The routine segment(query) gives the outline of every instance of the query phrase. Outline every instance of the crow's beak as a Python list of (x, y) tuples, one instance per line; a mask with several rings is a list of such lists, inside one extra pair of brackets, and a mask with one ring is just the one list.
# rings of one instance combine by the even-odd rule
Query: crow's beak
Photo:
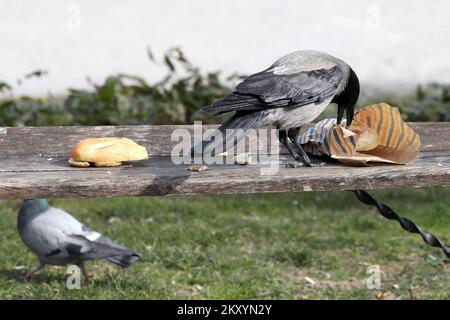
[(343, 105), (339, 104), (338, 107), (337, 121), (337, 125), (340, 125), (341, 122), (344, 114), (344, 110), (347, 108)]
[(346, 127), (348, 128), (351, 124), (353, 120), (354, 112), (354, 106), (348, 106), (346, 109), (346, 114), (347, 120)]
[(342, 120), (344, 113), (345, 110), (346, 114), (347, 123), (346, 121), (346, 127), (349, 127), (352, 122), (354, 114), (354, 106), (339, 105), (338, 107), (337, 124), (340, 124)]

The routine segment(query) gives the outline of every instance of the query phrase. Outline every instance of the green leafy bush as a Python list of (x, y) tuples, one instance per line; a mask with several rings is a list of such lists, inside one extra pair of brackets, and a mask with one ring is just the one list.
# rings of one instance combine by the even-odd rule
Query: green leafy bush
[[(196, 113), (202, 107), (222, 97), (231, 90), (231, 83), (243, 77), (235, 74), (223, 79), (218, 72), (202, 73), (199, 68), (192, 65), (179, 48), (172, 48), (163, 55), (162, 62), (158, 62), (149, 50), (148, 55), (150, 62), (157, 65), (161, 64), (165, 67), (166, 75), (159, 81), (150, 84), (143, 77), (126, 74), (119, 74), (107, 77), (101, 85), (88, 80), (92, 87), (88, 90), (70, 89), (67, 96), (61, 97), (48, 96), (44, 98), (37, 98), (25, 96), (15, 97), (12, 86), (0, 80), (0, 126), (82, 125), (164, 124), (190, 124), (197, 120), (220, 122), (222, 118), (207, 119)], [(388, 97), (379, 100), (399, 107), (405, 120), (410, 121), (450, 121), (450, 85), (430, 84), (418, 87), (416, 93), (409, 97), (403, 98)], [(19, 80), (19, 83), (30, 78), (45, 76), (46, 71), (38, 70), (25, 75), (25, 80)]]
[(387, 103), (399, 107), (400, 110), (404, 119), (411, 122), (420, 121), (435, 121), (439, 122), (444, 121), (450, 121), (450, 85), (433, 83), (423, 86), (418, 85), (415, 95), (405, 98), (391, 98), (386, 100)]
[[(229, 84), (232, 80), (239, 79), (239, 75), (231, 75), (223, 81), (220, 76), (220, 72), (210, 72), (203, 74), (198, 67), (194, 67), (186, 58), (180, 48), (172, 48), (163, 55), (163, 63), (166, 68), (167, 72), (163, 79), (151, 85), (141, 77), (127, 74), (119, 74), (106, 78), (103, 84), (95, 84), (89, 81), (93, 89), (88, 90), (70, 89), (66, 98), (58, 98), (51, 96), (44, 98), (34, 98), (26, 96), (14, 97), (12, 86), (4, 82), (0, 82), (0, 94), (7, 97), (0, 98), (0, 126), (13, 126), (24, 125), (31, 126), (54, 125), (103, 125), (138, 124), (182, 124), (191, 123), (196, 119), (206, 120), (196, 113), (202, 106), (209, 104), (222, 97), (231, 90)], [(39, 77), (46, 74), (42, 71), (36, 71), (25, 77)], [(158, 63), (149, 50), (150, 61), (154, 64)]]

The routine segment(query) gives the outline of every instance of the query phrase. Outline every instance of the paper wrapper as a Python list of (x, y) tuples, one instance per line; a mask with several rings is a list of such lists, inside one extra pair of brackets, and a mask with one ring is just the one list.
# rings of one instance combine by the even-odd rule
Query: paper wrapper
[(341, 125), (336, 125), (336, 118), (324, 119), (306, 130), (300, 133), (300, 142), (306, 151), (319, 156), (325, 154), (344, 163), (354, 165), (366, 165), (370, 162), (379, 162), (399, 164), (408, 164), (415, 160), (420, 150), (420, 137), (401, 118), (399, 110), (384, 103), (380, 103), (360, 109), (355, 115), (350, 127), (346, 129), (344, 120)]

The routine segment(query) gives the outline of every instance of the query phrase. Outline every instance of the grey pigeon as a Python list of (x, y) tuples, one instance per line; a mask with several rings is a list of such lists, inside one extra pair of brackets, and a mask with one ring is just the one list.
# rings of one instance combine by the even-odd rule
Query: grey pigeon
[(47, 199), (37, 199), (35, 200), (24, 200), (21, 206), (18, 217), (18, 230), (21, 238), (27, 247), (29, 247), (38, 257), (39, 265), (26, 274), (24, 278), (29, 279), (46, 265), (62, 265), (73, 264), (79, 266), (85, 277), (89, 278), (83, 263), (88, 260), (99, 259), (105, 259), (122, 267), (128, 267), (141, 257), (138, 254), (131, 250), (115, 243), (107, 237), (87, 227), (72, 216), (61, 209), (49, 206)]
[[(309, 166), (313, 165), (304, 151), (299, 141), (288, 131), (310, 123), (320, 115), (330, 103), (336, 103), (338, 107), (338, 124), (342, 119), (345, 110), (347, 118), (347, 127), (352, 123), (354, 108), (359, 96), (360, 87), (358, 78), (350, 66), (343, 61), (324, 52), (306, 50), (297, 51), (282, 57), (264, 71), (251, 75), (238, 84), (233, 91), (220, 100), (203, 108), (200, 112), (211, 112), (215, 115), (231, 112), (236, 113), (221, 125), (215, 133), (193, 149), (191, 154), (202, 153), (212, 153), (217, 146), (229, 139), (233, 139), (235, 144), (245, 136), (245, 132), (250, 129), (273, 124), (279, 131), (280, 142), (284, 144), (294, 157), (296, 161), (301, 161), (300, 156), (295, 149), (295, 146), (300, 152), (304, 164)], [(226, 129), (243, 129), (232, 133), (227, 133)], [(221, 134), (223, 139), (213, 139), (217, 134)]]

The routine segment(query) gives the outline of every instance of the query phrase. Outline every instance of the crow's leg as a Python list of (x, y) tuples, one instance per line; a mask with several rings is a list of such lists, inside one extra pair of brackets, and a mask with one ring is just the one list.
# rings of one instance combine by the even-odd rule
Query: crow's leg
[(38, 265), (35, 267), (30, 271), (24, 275), (22, 277), (23, 280), (29, 280), (36, 274), (45, 267), (45, 264), (40, 261), (39, 261)]
[(299, 154), (296, 152), (295, 147), (295, 146), (288, 136), (286, 131), (282, 130), (280, 130), (279, 135), (279, 140), (288, 150), (294, 158), (295, 160), (299, 160), (300, 158)]
[(301, 161), (301, 156), (297, 153), (296, 148), (290, 137), (288, 136), (288, 132), (285, 130), (280, 130), (279, 133), (279, 139), (282, 144), (286, 147), (293, 157), (294, 157), (295, 161), (293, 161), (286, 163), (286, 167), (290, 167), (294, 168), (297, 167), (301, 167), (305, 165), (306, 164)]
[[(300, 135), (297, 133), (299, 132), (298, 127), (295, 131), (296, 133), (294, 137), (293, 138), (293, 143), (296, 147), (300, 154), (306, 166), (311, 167), (318, 167), (326, 165), (326, 163), (321, 161), (322, 162), (312, 162), (307, 154), (304, 150), (301, 143), (300, 142)], [(289, 135), (288, 133), (288, 137), (289, 139)]]

